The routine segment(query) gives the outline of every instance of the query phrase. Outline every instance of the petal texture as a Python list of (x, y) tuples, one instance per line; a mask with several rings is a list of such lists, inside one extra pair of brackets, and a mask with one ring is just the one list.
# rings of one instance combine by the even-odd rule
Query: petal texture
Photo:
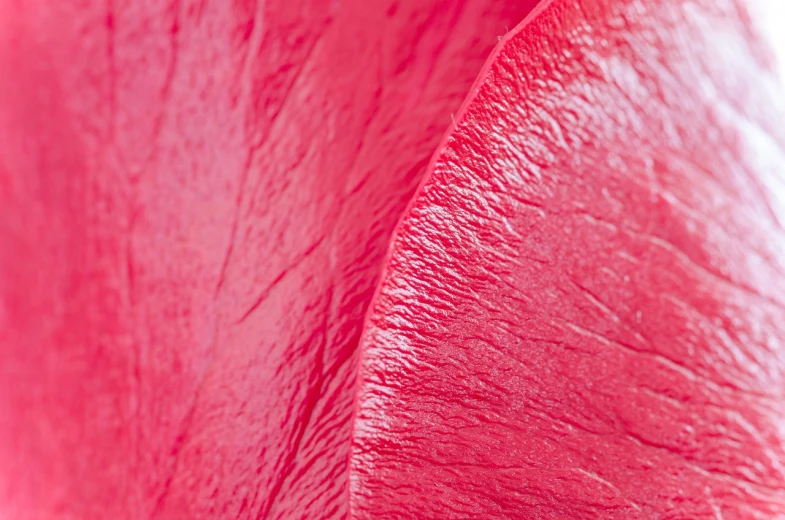
[(470, 0), (275, 0), (206, 2), (0, 0), (0, 392), (0, 516), (7, 518), (341, 518), (347, 513), (346, 486), (358, 338), (390, 235), (443, 132), (498, 37), (524, 17), (534, 1)]
[(765, 2), (708, 1), (554, 0), (545, 4), (499, 46), (431, 165), (429, 175), (399, 227), (362, 343), (360, 385), (351, 473), (353, 518), (770, 518), (785, 514), (785, 237), (785, 108), (778, 50), (766, 36), (768, 12)]

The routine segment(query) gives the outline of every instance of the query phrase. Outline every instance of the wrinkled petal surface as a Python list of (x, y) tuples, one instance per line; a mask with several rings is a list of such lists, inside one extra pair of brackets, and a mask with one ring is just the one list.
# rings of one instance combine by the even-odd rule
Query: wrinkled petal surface
[(650, 2), (627, 0), (553, 0), (509, 36), (495, 53), (432, 164), (428, 177), (400, 225), (362, 343), (360, 389), (351, 474), (353, 518), (770, 518), (785, 514), (785, 125), (780, 55), (766, 35), (776, 3), (717, 0)]

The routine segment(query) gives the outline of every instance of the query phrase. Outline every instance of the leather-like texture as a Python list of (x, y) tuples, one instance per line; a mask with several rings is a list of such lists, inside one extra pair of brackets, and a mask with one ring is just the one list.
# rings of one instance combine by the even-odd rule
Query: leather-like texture
[(353, 519), (458, 518), (773, 518), (785, 515), (785, 219), (785, 104), (777, 54), (765, 35), (775, 3), (711, 0), (648, 2), (630, 0), (554, 0), (514, 32), (494, 55), (433, 162), (427, 178), (395, 234), (389, 260), (361, 342), (360, 383), (350, 480)]
[(525, 16), (534, 1), (474, 0), (270, 0), (222, 2), (67, 2), (0, 0), (0, 515), (4, 518), (340, 518), (347, 512), (347, 473), (358, 338), (393, 226), (403, 211), (443, 133), (498, 38)]

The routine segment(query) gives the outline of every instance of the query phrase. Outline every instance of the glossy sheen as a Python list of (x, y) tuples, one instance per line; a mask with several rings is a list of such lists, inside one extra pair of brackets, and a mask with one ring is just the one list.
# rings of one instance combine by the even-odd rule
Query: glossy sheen
[(441, 136), (498, 38), (523, 18), (534, 1), (473, 0), (173, 2), (67, 2), (0, 0), (0, 518), (141, 518), (333, 518), (346, 516), (347, 475), (357, 340), (392, 228), (403, 210)]
[(785, 514), (785, 156), (785, 106), (775, 53), (763, 31), (773, 15), (764, 2), (702, 1), (554, 0), (499, 47), (432, 164), (431, 173), (398, 229), (387, 268), (362, 341), (361, 379), (351, 474), (353, 518), (771, 518)]

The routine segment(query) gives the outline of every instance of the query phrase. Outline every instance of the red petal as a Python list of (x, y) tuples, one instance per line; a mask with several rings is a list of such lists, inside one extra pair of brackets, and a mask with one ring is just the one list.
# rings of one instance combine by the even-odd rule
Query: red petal
[(0, 425), (0, 516), (14, 518), (323, 518), (344, 516), (356, 347), (362, 321), (391, 232), (442, 133), (496, 39), (523, 17), (534, 1), (473, 0), (188, 2), (65, 2), (1, 0), (0, 5)]
[(785, 514), (785, 236), (782, 224), (785, 213), (785, 101), (773, 54), (761, 30), (767, 19), (763, 5), (725, 0), (650, 2), (628, 0), (555, 1), (503, 42), (432, 164), (431, 173), (399, 228), (365, 336), (351, 481), (354, 518), (769, 518)]

